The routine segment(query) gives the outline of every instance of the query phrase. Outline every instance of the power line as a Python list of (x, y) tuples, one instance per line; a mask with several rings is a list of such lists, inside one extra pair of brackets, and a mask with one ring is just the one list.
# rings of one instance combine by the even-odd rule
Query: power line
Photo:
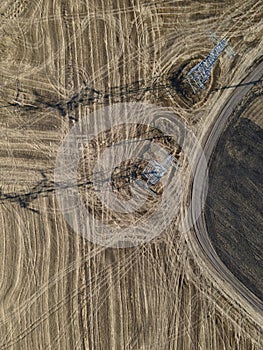
[(245, 83), (240, 83), (240, 84), (225, 86), (220, 88), (216, 88), (212, 90), (214, 91), (217, 91), (227, 89), (239, 87), (244, 86), (251, 85), (255, 85), (263, 81), (263, 79), (260, 79), (258, 80)]

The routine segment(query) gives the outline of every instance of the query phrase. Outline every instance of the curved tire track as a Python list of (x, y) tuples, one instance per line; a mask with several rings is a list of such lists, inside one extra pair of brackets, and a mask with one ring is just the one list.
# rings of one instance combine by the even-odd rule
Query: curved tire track
[[(261, 314), (263, 314), (263, 302), (258, 298), (244, 285), (238, 280), (220, 259), (216, 253), (214, 248), (210, 240), (206, 225), (204, 214), (203, 214), (194, 226), (194, 235), (199, 246), (209, 261), (220, 277), (226, 281), (248, 302)], [(206, 138), (204, 145), (204, 152), (208, 162), (211, 158), (215, 147), (234, 109), (239, 103), (251, 88), (251, 85), (246, 85), (236, 89), (220, 111), (209, 133)], [(203, 166), (202, 162), (199, 161), (196, 167), (192, 190), (192, 207), (191, 205), (192, 216), (194, 216), (196, 211), (204, 200), (205, 182), (201, 183), (200, 184), (198, 175)], [(263, 62), (261, 62), (247, 77), (244, 81), (245, 83), (260, 79), (263, 74)]]

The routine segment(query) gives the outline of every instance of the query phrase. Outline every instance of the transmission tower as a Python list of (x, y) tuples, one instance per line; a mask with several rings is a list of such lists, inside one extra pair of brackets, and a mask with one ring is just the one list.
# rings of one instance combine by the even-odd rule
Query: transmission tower
[(226, 39), (222, 39), (210, 52), (207, 57), (191, 69), (188, 73), (185, 78), (193, 90), (194, 93), (196, 94), (200, 89), (205, 88), (205, 83), (209, 80), (212, 70), (212, 69), (215, 64), (217, 60), (224, 50), (228, 44), (227, 40)]
[(170, 154), (160, 163), (155, 160), (150, 160), (144, 169), (142, 173), (143, 180), (137, 179), (136, 182), (139, 186), (147, 190), (152, 194), (156, 194), (150, 189), (150, 186), (155, 185), (160, 181), (172, 166), (177, 170), (178, 170), (181, 165), (181, 163), (172, 155)]
[[(225, 50), (226, 54), (231, 58), (234, 58), (236, 54), (232, 47), (231, 47), (228, 42), (227, 48), (226, 46)], [(210, 31), (209, 36), (211, 40), (214, 44), (217, 44), (220, 40), (219, 36), (214, 33), (215, 32), (211, 32)]]

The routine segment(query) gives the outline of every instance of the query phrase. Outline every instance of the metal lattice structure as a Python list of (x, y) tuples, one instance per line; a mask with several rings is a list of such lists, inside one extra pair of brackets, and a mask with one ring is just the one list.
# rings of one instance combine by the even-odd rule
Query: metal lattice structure
[(155, 185), (159, 182), (172, 166), (173, 166), (177, 169), (179, 168), (180, 164), (178, 160), (170, 154), (160, 163), (155, 160), (150, 160), (142, 172), (142, 177), (145, 181), (139, 180), (136, 181), (140, 187), (142, 187), (147, 190), (149, 190), (151, 193), (156, 194), (154, 192), (150, 190), (150, 186), (154, 186)]
[[(230, 46), (228, 42), (227, 41), (227, 45), (225, 49), (226, 54), (231, 58), (233, 58), (236, 54), (232, 47)], [(209, 35), (210, 38), (213, 43), (216, 44), (218, 43), (220, 39), (215, 33), (211, 32)]]
[(205, 83), (209, 80), (212, 70), (212, 69), (219, 57), (222, 53), (228, 44), (228, 43), (226, 39), (222, 39), (210, 52), (207, 57), (191, 69), (188, 73), (186, 77), (186, 79), (189, 84), (195, 93), (197, 93), (200, 89), (205, 88)]

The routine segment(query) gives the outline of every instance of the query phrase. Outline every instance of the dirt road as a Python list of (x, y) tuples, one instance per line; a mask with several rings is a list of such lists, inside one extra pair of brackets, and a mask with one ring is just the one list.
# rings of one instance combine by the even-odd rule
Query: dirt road
[[(207, 230), (204, 213), (195, 224), (195, 237), (200, 247), (220, 277), (234, 287), (236, 291), (252, 305), (259, 313), (263, 313), (263, 305), (261, 300), (260, 300), (234, 276), (222, 262), (217, 255), (214, 248), (211, 243)], [(204, 152), (208, 162), (211, 157), (216, 144), (228, 121), (234, 109), (239, 103), (250, 89), (252, 85), (242, 85), (241, 87), (237, 87), (229, 99), (215, 118), (215, 121), (211, 129), (208, 131), (206, 139), (204, 141)], [(205, 186), (205, 182), (201, 183), (203, 179), (198, 175), (204, 165), (199, 161), (195, 171), (195, 177), (193, 182), (192, 195), (193, 200), (191, 209), (194, 216), (196, 210), (201, 208), (200, 206), (204, 200), (204, 195), (206, 190)], [(263, 74), (263, 63), (261, 62), (248, 76), (243, 83), (247, 83), (253, 81), (261, 79)]]

